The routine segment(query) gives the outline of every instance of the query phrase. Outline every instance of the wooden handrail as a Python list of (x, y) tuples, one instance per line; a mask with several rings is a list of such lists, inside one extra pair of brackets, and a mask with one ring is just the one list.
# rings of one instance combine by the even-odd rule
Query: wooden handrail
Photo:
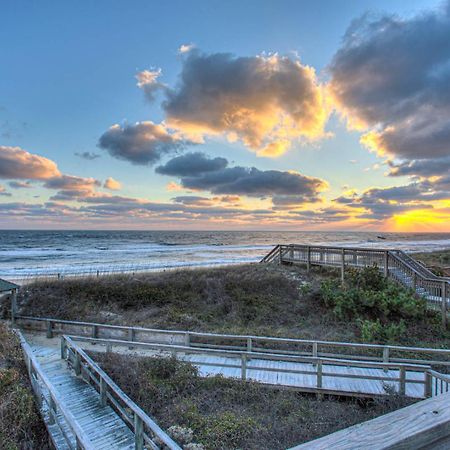
[[(31, 380), (32, 380), (32, 371), (36, 374), (41, 382), (47, 390), (56, 407), (61, 413), (67, 425), (76, 439), (78, 448), (86, 450), (95, 450), (96, 447), (92, 443), (87, 435), (81, 428), (67, 406), (62, 398), (46, 375), (33, 353), (31, 348), (21, 333), (17, 331), (18, 336), (24, 353), (25, 359)], [(50, 414), (54, 414), (49, 404)], [(47, 401), (45, 395), (40, 397)], [(61, 425), (56, 421), (55, 421), (58, 425), (61, 429)], [(61, 434), (67, 439), (65, 433)], [(71, 447), (70, 441), (66, 443)]]
[[(406, 347), (390, 345), (355, 343), (304, 339), (286, 338), (252, 335), (219, 334), (181, 330), (171, 330), (124, 326), (87, 322), (80, 322), (48, 318), (40, 318), (28, 316), (17, 316), (16, 321), (25, 320), (32, 322), (41, 322), (46, 324), (47, 335), (49, 322), (52, 333), (64, 333), (64, 330), (54, 330), (54, 325), (58, 324), (91, 329), (90, 336), (97, 336), (100, 329), (122, 331), (125, 336), (130, 336), (130, 331), (133, 331), (133, 343), (138, 341), (142, 334), (168, 335), (176, 337), (193, 347), (206, 348), (213, 345), (193, 342), (193, 338), (229, 341), (241, 341), (245, 347), (255, 350), (270, 352), (272, 350), (255, 347), (255, 343), (290, 344), (312, 347), (312, 355), (316, 351), (320, 357), (320, 347), (333, 347), (356, 350), (373, 350), (381, 352), (379, 359), (384, 361), (399, 362), (391, 356), (391, 352), (420, 353), (430, 355), (441, 355), (448, 359), (441, 361), (426, 361), (427, 364), (450, 365), (450, 350), (446, 349), (415, 347)], [(404, 359), (400, 362), (409, 362), (413, 364), (424, 364), (424, 359)], [(339, 358), (352, 356), (343, 354), (334, 354), (333, 357)], [(374, 357), (373, 355), (358, 355), (359, 358)], [(222, 344), (222, 348), (231, 348), (232, 346)], [(66, 331), (65, 333), (75, 334), (74, 330)], [(280, 355), (284, 350), (275, 350)], [(285, 350), (285, 354), (289, 352)]]
[[(77, 363), (84, 364), (84, 368), (94, 372), (99, 378), (101, 385), (122, 402), (129, 411), (133, 411), (134, 421), (131, 425), (132, 430), (137, 437), (137, 441), (145, 436), (139, 436), (140, 430), (136, 431), (136, 417), (144, 425), (164, 444), (171, 450), (181, 450), (181, 447), (166, 433), (161, 429), (157, 423), (153, 420), (120, 389), (117, 385), (80, 347), (73, 342), (73, 338), (63, 335), (61, 341), (61, 352), (62, 356), (66, 356), (69, 348), (81, 359)], [(105, 392), (100, 392), (104, 401), (109, 399)], [(120, 409), (119, 413), (124, 420), (124, 415), (128, 417), (124, 410)], [(151, 438), (148, 439), (158, 448)], [(81, 366), (75, 370), (81, 371)], [(130, 426), (130, 420), (125, 420)], [(128, 341), (126, 344), (129, 345)]]

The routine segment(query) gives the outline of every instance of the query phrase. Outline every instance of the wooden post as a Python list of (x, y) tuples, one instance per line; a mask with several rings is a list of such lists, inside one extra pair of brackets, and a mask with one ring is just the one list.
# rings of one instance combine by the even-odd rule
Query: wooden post
[(405, 367), (401, 366), (399, 370), (399, 394), (401, 395), (405, 395), (406, 391), (406, 374)]
[(109, 342), (107, 342), (106, 345), (106, 353), (111, 353), (112, 351), (112, 344)]
[[(389, 347), (384, 347), (383, 350), (383, 363), (387, 364), (388, 362), (389, 364), (389, 354), (390, 352)], [(384, 370), (384, 372), (388, 372), (389, 369), (385, 367)]]
[(61, 359), (65, 359), (66, 355), (66, 343), (64, 338), (62, 335), (61, 340), (61, 347), (60, 345), (61, 353)]
[(343, 248), (341, 252), (342, 252), (341, 267), (341, 280), (343, 284), (345, 277), (344, 272), (345, 274), (345, 249)]
[(47, 330), (46, 337), (49, 339), (53, 338), (53, 324), (51, 320), (48, 320), (47, 323)]
[(431, 374), (427, 371), (426, 373), (425, 371), (425, 380), (424, 393), (426, 398), (428, 398), (432, 397), (432, 378)]
[(96, 338), (95, 339), (98, 337), (98, 329), (97, 325), (93, 325), (92, 328), (92, 338)]
[(51, 394), (50, 393), (49, 402), (49, 424), (52, 425), (55, 423), (56, 409), (56, 404)]
[(17, 289), (13, 289), (12, 293), (11, 302), (11, 321), (14, 326), (16, 322), (17, 306)]
[(442, 281), (441, 288), (441, 306), (442, 322), (442, 326), (445, 331), (447, 327), (447, 283), (446, 281)]
[(385, 278), (388, 278), (389, 274), (389, 252), (387, 251), (385, 251), (384, 256), (384, 274)]
[(253, 338), (249, 337), (247, 339), (247, 352), (252, 352), (252, 339)]
[(312, 347), (312, 356), (315, 358), (317, 358), (318, 354), (318, 344), (317, 342), (313, 342)]
[(141, 418), (135, 413), (134, 416), (134, 423), (135, 445), (135, 449), (138, 450), (142, 450), (144, 449), (143, 428), (143, 422)]
[[(133, 342), (135, 339), (135, 330), (132, 328), (131, 327), (128, 331), (128, 335), (129, 341)], [(133, 346), (130, 346), (128, 347), (130, 350), (134, 348)]]
[(100, 381), (100, 403), (102, 407), (106, 406), (107, 402), (107, 396), (106, 383), (105, 381), (101, 376)]
[(310, 271), (311, 261), (311, 249), (309, 245), (307, 248), (307, 269), (308, 273)]
[(184, 338), (185, 338), (184, 340), (185, 346), (189, 347), (190, 345), (190, 333), (188, 332), (186, 332)]
[(80, 356), (77, 352), (75, 355), (75, 359), (74, 370), (76, 375), (79, 376), (81, 373), (81, 363)]
[(241, 355), (241, 379), (244, 381), (246, 381), (247, 375), (247, 357), (243, 352)]
[(320, 359), (317, 364), (317, 388), (322, 388), (322, 377), (323, 371), (322, 362)]

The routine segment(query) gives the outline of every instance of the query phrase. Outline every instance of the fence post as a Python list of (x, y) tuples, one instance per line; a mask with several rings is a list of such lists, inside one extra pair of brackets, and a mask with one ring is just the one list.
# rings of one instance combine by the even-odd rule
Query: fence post
[(98, 327), (95, 325), (93, 325), (92, 328), (92, 338), (95, 338), (95, 340), (98, 336)]
[(50, 339), (51, 338), (53, 338), (53, 324), (51, 320), (48, 320), (47, 323), (47, 330), (46, 337)]
[[(389, 363), (389, 359), (390, 355), (389, 354), (390, 352), (389, 347), (384, 347), (383, 350), (383, 363)], [(384, 372), (388, 372), (388, 368), (384, 368)]]
[(442, 326), (445, 330), (447, 327), (447, 283), (446, 281), (442, 281), (441, 288), (441, 306), (442, 322)]
[(401, 366), (399, 369), (399, 391), (400, 395), (405, 395), (406, 391), (406, 374), (405, 367)]
[(309, 245), (307, 248), (307, 269), (308, 273), (310, 271), (311, 263), (311, 249)]
[(278, 254), (279, 259), (279, 263), (281, 266), (282, 262), (282, 248), (280, 244), (279, 247), (279, 251), (278, 249), (279, 256)]
[(12, 293), (11, 302), (11, 321), (14, 326), (16, 321), (17, 303), (17, 289), (13, 289)]
[(342, 248), (341, 253), (342, 253), (341, 266), (341, 280), (343, 284), (345, 277), (344, 273), (345, 271), (345, 250), (346, 249)]
[(247, 357), (246, 355), (242, 353), (241, 356), (241, 379), (244, 381), (246, 381), (247, 377)]
[(61, 359), (65, 359), (66, 353), (66, 345), (65, 340), (63, 336), (61, 336), (61, 347), (60, 345), (61, 353)]
[(318, 354), (318, 344), (317, 342), (313, 342), (312, 347), (312, 356), (315, 358), (317, 358)]
[(107, 400), (106, 389), (106, 385), (105, 381), (101, 376), (100, 381), (100, 403), (102, 407), (106, 406)]
[[(133, 342), (135, 339), (135, 330), (132, 328), (131, 327), (128, 331), (128, 335), (129, 341)], [(130, 350), (134, 348), (133, 346), (130, 346), (128, 347)]]
[(186, 347), (189, 347), (190, 345), (190, 333), (188, 332), (186, 332), (184, 336), (184, 341), (185, 341), (184, 343)]
[(144, 446), (143, 433), (143, 423), (141, 418), (135, 413), (134, 416), (134, 423), (135, 445), (135, 449), (138, 450), (143, 450)]
[(427, 371), (425, 373), (425, 380), (424, 393), (426, 398), (428, 398), (432, 397), (432, 378), (431, 374)]
[(81, 373), (81, 366), (80, 355), (77, 353), (75, 353), (75, 359), (74, 370), (76, 375), (79, 376)]
[(52, 425), (55, 423), (56, 409), (56, 404), (51, 394), (50, 393), (49, 402), (49, 424)]
[(389, 251), (385, 251), (384, 256), (384, 274), (385, 278), (388, 278), (389, 274)]
[(252, 339), (253, 338), (249, 337), (247, 339), (247, 352), (252, 352)]
[(317, 388), (322, 388), (322, 377), (323, 371), (322, 362), (320, 359), (317, 364)]

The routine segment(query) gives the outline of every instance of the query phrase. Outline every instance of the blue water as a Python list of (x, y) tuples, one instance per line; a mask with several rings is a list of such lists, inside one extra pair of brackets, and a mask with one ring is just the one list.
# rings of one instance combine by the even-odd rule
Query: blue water
[(42, 275), (46, 275), (59, 273), (63, 275), (112, 271), (120, 271), (157, 270), (178, 267), (223, 265), (258, 261), (274, 245), (280, 243), (295, 243), (328, 244), (368, 247), (398, 248), (407, 251), (430, 251), (450, 248), (450, 233), (383, 233), (384, 240), (378, 239), (379, 233), (357, 232), (298, 232), (194, 231), (5, 231), (0, 231), (0, 277), (15, 280)]

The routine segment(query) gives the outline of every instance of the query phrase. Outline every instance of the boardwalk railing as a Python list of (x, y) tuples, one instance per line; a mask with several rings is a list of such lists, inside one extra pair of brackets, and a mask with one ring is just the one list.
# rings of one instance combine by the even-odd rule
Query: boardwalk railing
[[(350, 391), (337, 387), (333, 388), (325, 386), (325, 378), (337, 379), (342, 378), (353, 380), (362, 380), (379, 381), (391, 387), (397, 386), (397, 390), (400, 395), (406, 395), (408, 386), (418, 384), (423, 386), (423, 397), (429, 396), (433, 393), (430, 386), (431, 378), (425, 375), (430, 368), (429, 366), (394, 363), (386, 363), (313, 357), (297, 356), (230, 350), (199, 348), (177, 345), (136, 342), (133, 342), (133, 348), (150, 350), (172, 354), (197, 355), (219, 357), (221, 360), (189, 359), (191, 363), (206, 366), (234, 369), (238, 369), (242, 380), (247, 380), (249, 371), (254, 370), (261, 372), (272, 372), (312, 376), (315, 380), (314, 385), (309, 388), (305, 386), (301, 389), (315, 392), (347, 394), (365, 396), (374, 394), (361, 391)], [(112, 339), (97, 339), (85, 337), (62, 338), (77, 341), (105, 345), (108, 352), (112, 351), (114, 347), (129, 347), (131, 342)], [(252, 365), (252, 360), (264, 360), (274, 362), (301, 363), (307, 364), (311, 370), (297, 369), (293, 365), (273, 367), (264, 367), (260, 365)], [(378, 369), (378, 373), (358, 373), (358, 369)], [(425, 374), (421, 379), (407, 377), (410, 372)], [(351, 367), (352, 371), (344, 372), (339, 367)], [(388, 376), (387, 371), (393, 372), (397, 375)], [(234, 362), (239, 359), (239, 363)]]
[(46, 427), (56, 425), (61, 435), (70, 449), (77, 450), (81, 449), (86, 450), (95, 450), (95, 446), (90, 442), (89, 438), (78, 425), (75, 419), (59, 394), (50, 381), (33, 354), (32, 349), (22, 336), (20, 332), (18, 332), (31, 384), (39, 407), (46, 421)]
[(87, 336), (95, 338), (115, 339), (131, 342), (156, 343), (179, 345), (202, 349), (210, 349), (233, 350), (263, 353), (274, 353), (282, 355), (307, 356), (338, 359), (374, 361), (388, 363), (421, 364), (435, 366), (450, 366), (450, 350), (446, 349), (370, 344), (300, 339), (247, 335), (215, 334), (189, 331), (156, 329), (105, 324), (89, 322), (82, 322), (26, 316), (16, 316), (17, 323), (23, 328), (44, 331), (50, 339), (54, 334), (64, 334), (78, 336)]
[(99, 393), (101, 406), (105, 406), (109, 404), (129, 427), (135, 435), (135, 449), (141, 450), (147, 445), (154, 449), (165, 448), (172, 450), (181, 450), (181, 447), (169, 436), (140, 408), (123, 392), (101, 368), (68, 336), (62, 336), (61, 341), (61, 357), (66, 360), (74, 370), (76, 375), (80, 375), (96, 389)]
[(450, 301), (450, 279), (446, 277), (440, 277), (434, 274), (423, 265), (400, 250), (394, 250), (367, 248), (321, 246), (289, 244), (290, 245), (278, 245), (260, 261), (264, 263), (276, 262), (283, 263), (300, 263), (305, 264), (308, 270), (312, 265), (335, 267), (340, 269), (342, 279), (345, 279), (345, 267), (364, 267), (376, 265), (388, 277), (408, 288), (412, 289), (419, 295), (426, 299), (429, 305), (442, 310), (443, 321), (447, 322), (447, 313)]

